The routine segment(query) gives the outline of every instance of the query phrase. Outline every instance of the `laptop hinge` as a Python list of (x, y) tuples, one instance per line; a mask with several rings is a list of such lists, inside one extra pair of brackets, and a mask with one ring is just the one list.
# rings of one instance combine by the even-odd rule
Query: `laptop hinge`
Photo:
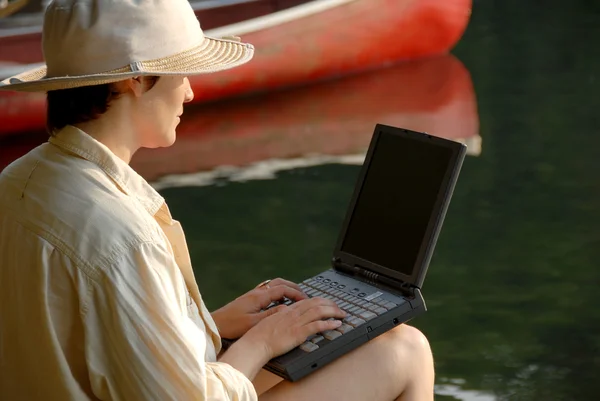
[(405, 296), (409, 298), (415, 298), (415, 290), (417, 287), (412, 284), (393, 278), (387, 277), (368, 269), (358, 265), (352, 265), (345, 263), (340, 258), (333, 258), (333, 265), (334, 269), (351, 276), (359, 276), (363, 279), (374, 284), (382, 284), (401, 292)]

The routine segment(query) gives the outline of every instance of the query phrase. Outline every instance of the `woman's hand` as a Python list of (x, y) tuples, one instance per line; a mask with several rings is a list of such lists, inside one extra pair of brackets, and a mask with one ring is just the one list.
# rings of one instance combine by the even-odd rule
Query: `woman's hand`
[(341, 319), (346, 318), (346, 312), (340, 309), (334, 301), (316, 296), (315, 298), (303, 300), (289, 306), (281, 305), (274, 308), (276, 312), (259, 323), (251, 329), (238, 341), (250, 346), (266, 349), (266, 354), (269, 359), (283, 354), (305, 342), (309, 336), (330, 330), (334, 330), (342, 324)]
[(281, 300), (285, 297), (294, 301), (298, 301), (308, 298), (295, 283), (279, 278), (269, 281), (269, 285), (254, 289), (239, 297), (223, 307), (215, 311), (211, 314), (216, 324), (222, 338), (232, 339), (236, 339), (242, 336), (251, 328), (266, 317), (271, 315), (276, 312), (276, 308), (272, 308), (268, 310), (263, 310), (273, 302)]
[(238, 340), (223, 354), (220, 361), (229, 364), (243, 373), (251, 380), (255, 377), (261, 367), (274, 357), (281, 355), (303, 343), (310, 335), (335, 329), (341, 325), (341, 320), (330, 320), (331, 318), (338, 319), (346, 318), (346, 313), (339, 308), (332, 300), (316, 297), (311, 299), (302, 300), (289, 306), (281, 305), (274, 308), (275, 312), (263, 319)]

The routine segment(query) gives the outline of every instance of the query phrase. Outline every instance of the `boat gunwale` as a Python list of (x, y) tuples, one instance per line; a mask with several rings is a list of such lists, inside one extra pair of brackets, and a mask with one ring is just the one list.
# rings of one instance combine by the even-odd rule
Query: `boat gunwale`
[[(285, 9), (273, 12), (263, 16), (252, 18), (242, 22), (226, 25), (222, 27), (207, 30), (203, 33), (209, 37), (222, 37), (234, 35), (241, 35), (251, 33), (270, 28), (303, 18), (308, 17), (333, 8), (361, 0), (314, 0)], [(39, 63), (21, 64), (15, 64), (14, 66), (2, 67), (0, 62), (0, 79), (4, 79), (22, 72), (45, 65), (44, 61)], [(256, 1), (254, 0), (230, 0), (237, 3)], [(0, 29), (0, 39), (8, 37), (2, 35), (2, 31)]]
[[(36, 24), (29, 26), (21, 26), (4, 28), (0, 27), (0, 39), (9, 38), (15, 36), (22, 36), (32, 34), (41, 34), (42, 30), (43, 11), (39, 13), (31, 14), (15, 17), (10, 17), (19, 20), (23, 20), (35, 18)], [(246, 4), (258, 3), (264, 0), (206, 0), (204, 1), (189, 1), (192, 8), (195, 13), (206, 10), (212, 10)], [(308, 0), (307, 3), (311, 3), (317, 1), (323, 1), (321, 0)], [(305, 4), (301, 4), (290, 8), (292, 8), (301, 6)], [(286, 10), (273, 11), (275, 13)]]

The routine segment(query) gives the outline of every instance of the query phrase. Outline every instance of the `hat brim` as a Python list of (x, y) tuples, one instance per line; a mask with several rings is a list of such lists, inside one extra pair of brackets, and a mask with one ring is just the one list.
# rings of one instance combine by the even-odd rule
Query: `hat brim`
[(150, 75), (154, 76), (175, 75), (190, 76), (216, 72), (229, 69), (246, 63), (252, 59), (255, 48), (250, 44), (234, 40), (205, 37), (202, 44), (184, 52), (167, 57), (153, 60), (138, 62), (132, 65), (103, 73), (77, 76), (47, 77), (45, 65), (16, 75), (0, 81), (0, 90), (6, 90), (28, 92), (42, 92), (103, 84), (121, 81), (134, 76)]

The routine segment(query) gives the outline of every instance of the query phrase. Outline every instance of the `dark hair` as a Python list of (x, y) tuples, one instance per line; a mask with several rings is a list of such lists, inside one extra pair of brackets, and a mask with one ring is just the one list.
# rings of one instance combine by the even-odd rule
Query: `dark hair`
[[(112, 101), (122, 95), (116, 89), (114, 84), (105, 84), (50, 91), (47, 94), (47, 115), (46, 128), (49, 134), (53, 135), (65, 126), (94, 120), (107, 111)], [(149, 76), (145, 78), (146, 87), (145, 90), (150, 90), (155, 84), (159, 77), (155, 76)]]

